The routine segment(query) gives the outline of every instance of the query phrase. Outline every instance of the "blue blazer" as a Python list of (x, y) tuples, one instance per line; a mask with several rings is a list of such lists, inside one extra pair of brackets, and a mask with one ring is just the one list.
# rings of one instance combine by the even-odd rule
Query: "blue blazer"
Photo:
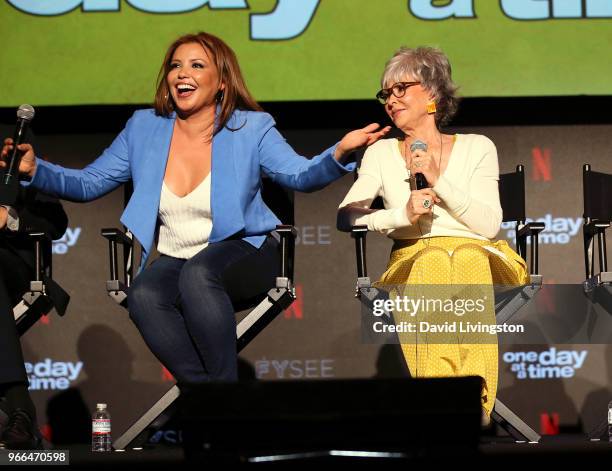
[[(333, 157), (336, 145), (310, 160), (298, 155), (287, 143), (277, 130), (273, 119), (267, 112), (235, 111), (224, 128), (212, 138), (211, 189), (212, 229), (209, 242), (214, 243), (237, 235), (258, 248), (280, 221), (261, 199), (261, 171), (281, 186), (300, 191), (313, 191), (321, 188), (353, 169), (355, 164), (341, 165)], [(142, 268), (145, 264), (154, 242), (161, 190), (176, 116), (165, 117), (157, 116), (152, 108), (135, 112), (123, 130), (101, 156), (82, 170), (68, 169), (37, 158), (37, 169), (30, 182), (24, 183), (61, 198), (74, 201), (89, 201), (100, 197), (131, 179), (135, 190), (120, 220), (134, 235), (143, 246)]]

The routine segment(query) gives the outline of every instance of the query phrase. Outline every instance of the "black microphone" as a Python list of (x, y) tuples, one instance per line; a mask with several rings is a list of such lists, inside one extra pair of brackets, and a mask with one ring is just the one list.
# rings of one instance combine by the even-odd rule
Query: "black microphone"
[(13, 137), (13, 148), (7, 160), (7, 166), (0, 182), (0, 204), (7, 205), (14, 205), (17, 199), (19, 188), (18, 168), (22, 157), (22, 152), (18, 150), (18, 146), (23, 142), (30, 121), (34, 118), (35, 110), (31, 105), (23, 104), (17, 109), (17, 121), (15, 131)]
[[(415, 174), (416, 187), (418, 191), (419, 190), (430, 187), (424, 175), (420, 172)], [(422, 150), (426, 152), (428, 148), (427, 144), (421, 140), (417, 140), (411, 144), (410, 149), (411, 152), (415, 152), (417, 150)]]

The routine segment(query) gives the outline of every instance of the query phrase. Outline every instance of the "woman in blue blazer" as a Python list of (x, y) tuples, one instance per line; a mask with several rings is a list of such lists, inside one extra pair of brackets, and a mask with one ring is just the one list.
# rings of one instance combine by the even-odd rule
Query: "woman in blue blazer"
[[(374, 124), (349, 133), (337, 144), (309, 160), (296, 154), (279, 133), (271, 116), (263, 112), (246, 87), (234, 52), (221, 39), (206, 33), (181, 36), (169, 47), (160, 71), (154, 109), (137, 111), (126, 124), (125, 128), (97, 160), (81, 170), (66, 169), (37, 158), (30, 144), (21, 144), (22, 157), (20, 171), (29, 185), (68, 200), (91, 201), (132, 179), (134, 192), (121, 218), (144, 248), (140, 271), (128, 293), (129, 314), (153, 352), (178, 381), (195, 382), (237, 379), (237, 362), (233, 303), (266, 290), (273, 282), (278, 259), (277, 242), (270, 234), (280, 222), (261, 199), (261, 172), (283, 186), (300, 191), (313, 191), (321, 188), (353, 169), (352, 164), (343, 165), (343, 158), (355, 149), (372, 144), (390, 130)], [(143, 270), (154, 243), (162, 255)], [(13, 145), (8, 138), (1, 153), (4, 158)]]

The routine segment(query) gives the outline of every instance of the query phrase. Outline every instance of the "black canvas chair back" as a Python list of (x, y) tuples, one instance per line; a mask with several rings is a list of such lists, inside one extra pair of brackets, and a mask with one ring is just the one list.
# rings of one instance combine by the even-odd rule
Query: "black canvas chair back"
[(518, 165), (515, 172), (506, 173), (500, 175), (499, 184), (500, 203), (503, 210), (503, 222), (516, 221), (522, 224), (525, 220), (525, 192), (524, 169), (523, 165)]
[(583, 169), (583, 186), (584, 208), (584, 217), (605, 222), (612, 222), (612, 174), (608, 174), (594, 171), (591, 170), (591, 166), (586, 164)]
[[(590, 292), (603, 285), (608, 293), (612, 294), (612, 272), (608, 272), (607, 259), (606, 236), (605, 231), (609, 228), (612, 221), (612, 175), (593, 171), (589, 164), (584, 164), (583, 170), (584, 223), (583, 227), (584, 249), (586, 279), (584, 286), (586, 292)], [(595, 264), (595, 240), (597, 240), (597, 250), (599, 261), (599, 273), (596, 273)]]
[(500, 202), (503, 213), (503, 222), (516, 221), (516, 237), (515, 242), (518, 253), (523, 259), (527, 260), (527, 240), (530, 239), (530, 273), (533, 284), (534, 276), (539, 276), (539, 255), (538, 234), (545, 229), (545, 225), (540, 222), (531, 222), (526, 224), (526, 200), (525, 196), (526, 190), (525, 186), (524, 165), (517, 165), (514, 172), (500, 174), (499, 181), (499, 188)]
[(269, 178), (262, 178), (262, 198), (265, 204), (271, 209), (281, 222), (283, 225), (294, 225), (294, 195), (293, 191), (287, 189), (275, 183)]

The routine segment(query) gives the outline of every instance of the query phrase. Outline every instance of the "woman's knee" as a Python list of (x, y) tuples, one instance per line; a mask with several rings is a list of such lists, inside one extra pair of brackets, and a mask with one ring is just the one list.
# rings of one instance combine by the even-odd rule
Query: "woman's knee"
[(466, 243), (456, 248), (453, 252), (451, 259), (453, 264), (466, 264), (470, 266), (480, 263), (484, 263), (488, 264), (489, 258), (489, 252), (483, 247), (477, 244), (471, 243)]
[(179, 290), (182, 296), (187, 295), (192, 292), (202, 292), (211, 287), (217, 287), (223, 284), (221, 274), (207, 263), (205, 259), (196, 260), (192, 259), (185, 263), (180, 272), (178, 283)]
[(130, 318), (137, 324), (138, 320), (144, 316), (147, 309), (161, 302), (161, 295), (159, 290), (145, 277), (141, 275), (135, 278), (135, 279), (129, 288), (127, 294), (128, 308)]
[(414, 260), (414, 264), (418, 264), (430, 267), (450, 267), (450, 257), (448, 253), (445, 249), (438, 247), (427, 247), (417, 253)]

